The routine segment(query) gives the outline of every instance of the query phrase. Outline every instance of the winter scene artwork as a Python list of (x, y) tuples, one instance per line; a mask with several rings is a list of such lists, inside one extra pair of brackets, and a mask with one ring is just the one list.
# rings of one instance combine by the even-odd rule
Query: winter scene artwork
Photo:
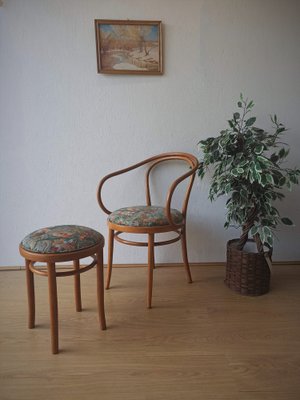
[(95, 20), (97, 55), (98, 73), (123, 74), (162, 74), (162, 46), (161, 21), (102, 20)]

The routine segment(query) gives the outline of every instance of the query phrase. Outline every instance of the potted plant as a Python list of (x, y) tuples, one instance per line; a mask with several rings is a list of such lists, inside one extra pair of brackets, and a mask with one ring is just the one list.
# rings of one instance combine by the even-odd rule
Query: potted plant
[[(230, 240), (227, 244), (226, 284), (232, 289), (242, 294), (251, 295), (260, 295), (269, 291), (271, 257), (272, 253), (274, 232), (279, 223), (294, 225), (288, 217), (281, 217), (274, 204), (277, 200), (281, 200), (285, 197), (281, 190), (285, 187), (290, 190), (293, 184), (298, 184), (299, 169), (286, 168), (282, 165), (289, 153), (289, 147), (280, 140), (286, 131), (285, 126), (279, 122), (276, 115), (271, 116), (274, 131), (270, 133), (254, 125), (256, 120), (255, 116), (248, 116), (254, 106), (253, 100), (249, 101), (241, 95), (237, 105), (239, 109), (228, 122), (228, 127), (220, 132), (219, 136), (208, 138), (199, 142), (199, 146), (203, 153), (203, 159), (198, 170), (198, 174), (202, 180), (210, 165), (214, 165), (208, 199), (213, 200), (222, 195), (228, 195), (226, 206), (227, 212), (224, 227), (234, 226), (241, 229), (241, 234), (238, 239)], [(256, 245), (254, 250), (248, 248), (251, 243)]]

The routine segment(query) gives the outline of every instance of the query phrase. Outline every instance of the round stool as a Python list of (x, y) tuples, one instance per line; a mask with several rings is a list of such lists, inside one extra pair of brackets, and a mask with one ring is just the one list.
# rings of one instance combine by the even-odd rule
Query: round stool
[[(82, 311), (80, 283), (80, 274), (92, 268), (97, 265), (97, 287), (98, 309), (100, 323), (102, 331), (106, 329), (104, 306), (103, 265), (103, 253), (104, 239), (102, 235), (94, 230), (86, 227), (74, 225), (63, 225), (40, 229), (26, 236), (19, 245), (20, 254), (25, 258), (26, 266), (27, 290), (28, 295), (29, 317), (28, 325), (30, 329), (35, 328), (35, 305), (34, 282), (34, 273), (48, 277), (50, 312), (52, 353), (57, 354), (59, 350), (58, 341), (58, 316), (57, 293), (57, 286), (56, 277), (74, 275), (76, 311)], [(65, 271), (56, 271), (56, 262), (65, 262), (68, 261), (73, 261), (73, 269)], [(95, 260), (88, 266), (80, 267), (79, 260), (86, 257), (91, 257)], [(41, 270), (34, 267), (35, 262), (45, 262), (47, 265), (47, 270)]]

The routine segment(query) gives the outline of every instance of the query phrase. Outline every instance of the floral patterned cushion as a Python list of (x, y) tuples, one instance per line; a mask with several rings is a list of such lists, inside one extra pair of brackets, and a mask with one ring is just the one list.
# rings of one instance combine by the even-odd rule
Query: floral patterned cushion
[(93, 229), (81, 226), (73, 225), (63, 225), (59, 226), (47, 227), (33, 232), (25, 237), (20, 244), (24, 249), (31, 252), (47, 254), (50, 253), (60, 253), (76, 251), (93, 246), (100, 243), (104, 244), (104, 239), (102, 235)]
[[(109, 215), (108, 220), (112, 223), (120, 225), (141, 227), (145, 227), (160, 226), (169, 225), (169, 222), (166, 216), (164, 207), (154, 206), (133, 206), (119, 209), (113, 212)], [(171, 209), (171, 213), (174, 221), (176, 224), (180, 224), (183, 220), (183, 215), (179, 211), (175, 209)]]

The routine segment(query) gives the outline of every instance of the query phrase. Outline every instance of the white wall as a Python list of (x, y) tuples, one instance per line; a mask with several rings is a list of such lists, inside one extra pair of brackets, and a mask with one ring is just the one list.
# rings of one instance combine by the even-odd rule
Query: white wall
[[(98, 208), (95, 193), (99, 179), (106, 173), (157, 153), (167, 151), (185, 151), (197, 154), (197, 142), (202, 138), (218, 134), (231, 115), (240, 92), (255, 100), (259, 124), (269, 127), (268, 115), (275, 112), (290, 129), (287, 140), (291, 145), (291, 166), (299, 164), (300, 128), (300, 2), (296, 0), (151, 0), (5, 0), (0, 10), (0, 93), (1, 177), (0, 266), (20, 265), (23, 261), (18, 253), (18, 244), (24, 235), (43, 226), (66, 223), (75, 223), (90, 226), (106, 234), (106, 217)], [(164, 76), (113, 76), (97, 74), (93, 22), (95, 18), (162, 20), (164, 33)], [(235, 231), (224, 231), (224, 204), (222, 200), (212, 204), (207, 200), (208, 182), (197, 182), (191, 196), (188, 233), (190, 261), (222, 261), (225, 257), (225, 246), (227, 239), (235, 235)], [(291, 217), (297, 226), (293, 228), (280, 228), (275, 249), (275, 260), (300, 260), (300, 236), (299, 187), (295, 189), (279, 207), (283, 214)], [(142, 249), (118, 245), (114, 261), (122, 263), (146, 262), (146, 252)], [(178, 244), (158, 249), (157, 262), (181, 262)], [(122, 205), (131, 195), (135, 200), (135, 193), (120, 190), (119, 186), (113, 186), (108, 193), (115, 205)]]

